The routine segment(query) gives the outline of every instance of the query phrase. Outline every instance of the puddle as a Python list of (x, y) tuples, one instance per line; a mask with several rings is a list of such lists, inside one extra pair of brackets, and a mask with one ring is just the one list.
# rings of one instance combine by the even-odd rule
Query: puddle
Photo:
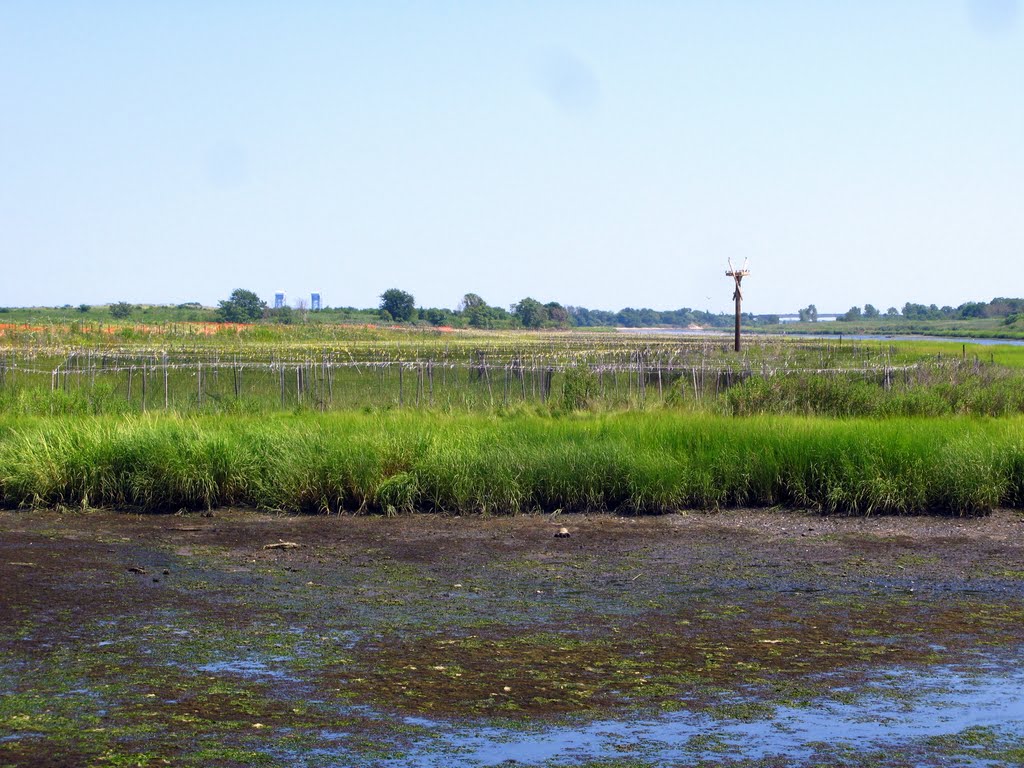
[(0, 735), (0, 743), (12, 742), (23, 739), (37, 738), (43, 734), (28, 732), (6, 735)]
[[(248, 680), (276, 680), (285, 681), (294, 679), (282, 670), (272, 668), (262, 661), (254, 659), (236, 659), (206, 664), (198, 667), (198, 671), (210, 674), (226, 674), (235, 675)], [(267, 660), (272, 663), (285, 663), (291, 659), (285, 657), (279, 657)]]

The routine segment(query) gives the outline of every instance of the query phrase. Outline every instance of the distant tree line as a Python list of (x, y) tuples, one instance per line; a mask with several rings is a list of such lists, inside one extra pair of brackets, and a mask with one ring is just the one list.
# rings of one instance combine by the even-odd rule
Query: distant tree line
[[(84, 320), (105, 315), (115, 319), (143, 322), (190, 321), (216, 321), (234, 323), (270, 322), (286, 324), (308, 322), (333, 323), (401, 323), (442, 327), (492, 329), (549, 329), (614, 326), (634, 328), (661, 326), (683, 328), (690, 326), (729, 328), (733, 323), (733, 313), (714, 313), (685, 307), (669, 310), (627, 307), (613, 311), (561, 304), (556, 301), (543, 302), (528, 296), (507, 307), (491, 305), (477, 293), (466, 293), (455, 308), (418, 307), (412, 294), (396, 287), (382, 293), (378, 307), (323, 307), (312, 312), (304, 300), (290, 306), (272, 308), (252, 290), (236, 289), (213, 310), (193, 301), (172, 305), (140, 305), (123, 301), (97, 306), (87, 304), (56, 306)], [(851, 308), (836, 319), (846, 322), (901, 322), (907, 324), (941, 321), (1001, 320), (1004, 325), (1024, 328), (1024, 298), (998, 297), (986, 302), (970, 301), (955, 307), (906, 302), (901, 310), (891, 306), (884, 311), (869, 303)], [(742, 320), (746, 327), (770, 326), (780, 323), (779, 315), (743, 313)], [(820, 318), (817, 306), (810, 304), (798, 310), (800, 321), (815, 322)], [(17, 313), (30, 317), (33, 308), (0, 307), (0, 313)]]
[[(466, 327), (484, 329), (549, 329), (608, 326), (639, 327), (665, 326), (682, 327), (697, 325), (704, 327), (730, 327), (733, 322), (733, 313), (719, 314), (687, 308), (661, 311), (652, 309), (627, 307), (616, 312), (576, 306), (566, 306), (554, 301), (544, 303), (532, 297), (525, 297), (507, 308), (490, 304), (477, 293), (466, 293), (455, 309), (417, 307), (413, 294), (398, 288), (391, 288), (381, 293), (379, 306), (375, 309), (339, 308), (324, 307), (314, 313), (322, 320), (369, 322), (375, 320), (388, 323), (417, 323), (435, 326)], [(227, 300), (218, 302), (217, 319), (224, 322), (249, 323), (261, 320), (284, 323), (295, 322), (297, 316), (304, 318), (308, 315), (304, 306), (295, 310), (289, 307), (271, 308), (253, 291), (237, 288)], [(743, 321), (749, 325), (770, 325), (779, 323), (779, 315), (755, 315), (744, 312)]]
[(837, 317), (838, 321), (849, 321), (883, 319), (899, 319), (916, 321), (929, 320), (964, 320), (986, 318), (1005, 318), (1017, 315), (1024, 311), (1024, 299), (997, 297), (988, 302), (966, 302), (957, 307), (929, 305), (907, 302), (900, 311), (891, 306), (883, 314), (871, 304), (865, 304), (863, 308), (856, 306), (851, 307), (847, 312)]
[[(733, 313), (714, 313), (688, 308), (661, 310), (628, 307), (613, 311), (566, 305), (553, 301), (545, 303), (528, 296), (506, 308), (489, 304), (477, 293), (466, 293), (455, 309), (418, 307), (412, 294), (397, 287), (382, 292), (378, 308), (323, 308), (315, 312), (323, 321), (406, 323), (487, 329), (557, 329), (561, 328), (615, 326), (635, 328), (660, 326), (677, 327), (731, 327), (734, 321)], [(836, 319), (843, 321), (874, 320), (958, 320), (999, 317), (1015, 319), (1024, 315), (1024, 298), (996, 298), (988, 302), (968, 302), (955, 307), (906, 303), (902, 311), (890, 306), (884, 313), (871, 304), (852, 307)], [(309, 315), (306, 306), (271, 308), (253, 291), (237, 288), (227, 300), (220, 301), (216, 318), (225, 322), (248, 323), (264, 320), (282, 323), (292, 323)], [(781, 321), (778, 314), (755, 315), (745, 312), (742, 317), (745, 326), (775, 325)], [(814, 303), (798, 310), (802, 322), (818, 321), (818, 311)], [(112, 314), (129, 306), (122, 303), (111, 307)]]
[[(685, 327), (693, 325), (705, 327), (732, 327), (735, 317), (733, 313), (713, 313), (684, 307), (679, 309), (661, 311), (648, 308), (625, 308), (616, 312), (588, 309), (584, 307), (568, 307), (575, 324), (582, 327), (595, 326), (647, 327), (660, 326)], [(778, 314), (756, 315), (750, 313), (742, 313), (743, 324), (754, 325), (771, 325), (780, 323)]]

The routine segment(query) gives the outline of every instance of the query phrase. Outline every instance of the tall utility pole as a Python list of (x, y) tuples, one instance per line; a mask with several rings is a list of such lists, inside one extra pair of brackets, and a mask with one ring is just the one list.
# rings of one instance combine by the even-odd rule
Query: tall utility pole
[(741, 270), (735, 270), (730, 259), (728, 259), (729, 269), (725, 274), (733, 278), (735, 283), (733, 298), (735, 302), (735, 337), (734, 348), (737, 353), (741, 350), (741, 303), (742, 299), (741, 282), (744, 277), (751, 273), (746, 269), (747, 263), (746, 259)]

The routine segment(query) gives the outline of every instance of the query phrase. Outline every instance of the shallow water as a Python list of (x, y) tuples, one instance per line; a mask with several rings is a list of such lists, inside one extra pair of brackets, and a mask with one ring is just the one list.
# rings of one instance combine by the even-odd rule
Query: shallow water
[[(955, 734), (970, 728), (992, 728), (1024, 735), (1024, 670), (969, 675), (949, 669), (923, 674), (907, 670), (893, 670), (879, 684), (879, 693), (845, 706), (831, 702), (805, 707), (778, 707), (772, 717), (748, 722), (683, 712), (655, 718), (603, 720), (576, 727), (554, 727), (520, 734), (501, 728), (450, 730), (444, 724), (413, 718), (413, 724), (435, 728), (440, 735), (437, 743), (428, 744), (420, 755), (413, 751), (404, 758), (401, 765), (432, 767), (446, 765), (452, 754), (459, 754), (467, 765), (496, 765), (510, 758), (529, 764), (558, 760), (596, 759), (624, 753), (656, 762), (689, 759), (757, 759), (778, 756), (803, 760), (811, 757), (819, 743), (832, 745), (901, 744), (930, 737)], [(913, 692), (914, 701), (905, 699)], [(703, 744), (711, 736), (711, 745)]]
[[(337, 711), (339, 719), (355, 714), (381, 724), (386, 731), (388, 722), (401, 723), (403, 734), (424, 734), (402, 743), (400, 757), (372, 759), (350, 751), (347, 744), (353, 733), (343, 730), (321, 730), (317, 745), (300, 753), (268, 751), (289, 767), (367, 765), (447, 768), (452, 765), (491, 766), (514, 762), (519, 765), (571, 765), (624, 755), (656, 765), (680, 761), (814, 761), (826, 744), (830, 753), (860, 754), (868, 747), (908, 752), (927, 747), (929, 739), (980, 731), (1016, 744), (1024, 737), (1024, 670), (1017, 663), (1018, 653), (979, 659), (971, 669), (956, 667), (877, 669), (848, 704), (820, 700), (800, 705), (748, 709), (757, 698), (737, 695), (718, 713), (682, 711), (656, 715), (631, 712), (621, 717), (555, 724), (538, 720), (501, 725), (488, 720), (455, 721), (410, 716), (399, 718), (357, 704)], [(200, 671), (249, 679), (296, 681), (279, 667), (287, 668), (288, 658), (279, 656), (263, 662), (252, 657), (203, 665)], [(956, 756), (956, 766), (992, 766), (1006, 763), (970, 756), (969, 750)]]
[[(892, 669), (874, 681), (875, 692), (852, 703), (818, 702), (799, 707), (779, 707), (760, 718), (741, 719), (688, 712), (592, 721), (573, 725), (516, 724), (506, 727), (409, 717), (401, 718), (402, 731), (427, 734), (406, 745), (399, 757), (370, 759), (344, 747), (352, 733), (342, 730), (322, 730), (318, 746), (300, 753), (272, 751), (276, 758), (293, 767), (365, 765), (422, 768), (446, 768), (450, 766), (541, 765), (573, 765), (625, 756), (648, 765), (676, 764), (682, 761), (726, 762), (780, 760), (786, 765), (821, 759), (823, 754), (854, 756), (872, 748), (906, 756), (929, 748), (935, 738), (969, 734), (951, 766), (990, 766), (1007, 764), (1001, 760), (987, 759), (981, 745), (970, 746), (972, 734), (1019, 744), (1024, 732), (1024, 670), (1016, 668), (1008, 672), (995, 669), (973, 674), (954, 669), (932, 669), (928, 674), (906, 669)], [(388, 717), (359, 706), (351, 709), (386, 722)]]
[(249, 658), (210, 663), (197, 667), (198, 671), (215, 675), (224, 674), (237, 675), (247, 679), (258, 680), (293, 679), (285, 671), (271, 667), (270, 663), (287, 661), (287, 657), (275, 657), (266, 663), (260, 660)]
[[(870, 334), (771, 332), (758, 332), (745, 338), (777, 338), (862, 341), (914, 341), (947, 342), (954, 344), (1004, 345), (1017, 346), (1024, 346), (1024, 340), (941, 336), (918, 334)], [(733, 338), (732, 329), (704, 329), (698, 330), (667, 328), (618, 328), (619, 333), (650, 335), (671, 335), (699, 337)]]

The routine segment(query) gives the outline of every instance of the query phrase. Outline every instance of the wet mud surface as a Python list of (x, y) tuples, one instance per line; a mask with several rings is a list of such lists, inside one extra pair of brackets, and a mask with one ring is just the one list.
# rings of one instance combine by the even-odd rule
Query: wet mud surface
[(0, 521), (0, 766), (395, 766), (526, 765), (562, 766), (1017, 765), (1024, 761), (1024, 518), (1007, 511), (976, 519), (914, 518), (849, 519), (770, 511), (696, 513), (647, 518), (602, 516), (438, 517), (284, 517), (232, 509), (205, 516), (140, 516), (124, 512), (4, 512)]

